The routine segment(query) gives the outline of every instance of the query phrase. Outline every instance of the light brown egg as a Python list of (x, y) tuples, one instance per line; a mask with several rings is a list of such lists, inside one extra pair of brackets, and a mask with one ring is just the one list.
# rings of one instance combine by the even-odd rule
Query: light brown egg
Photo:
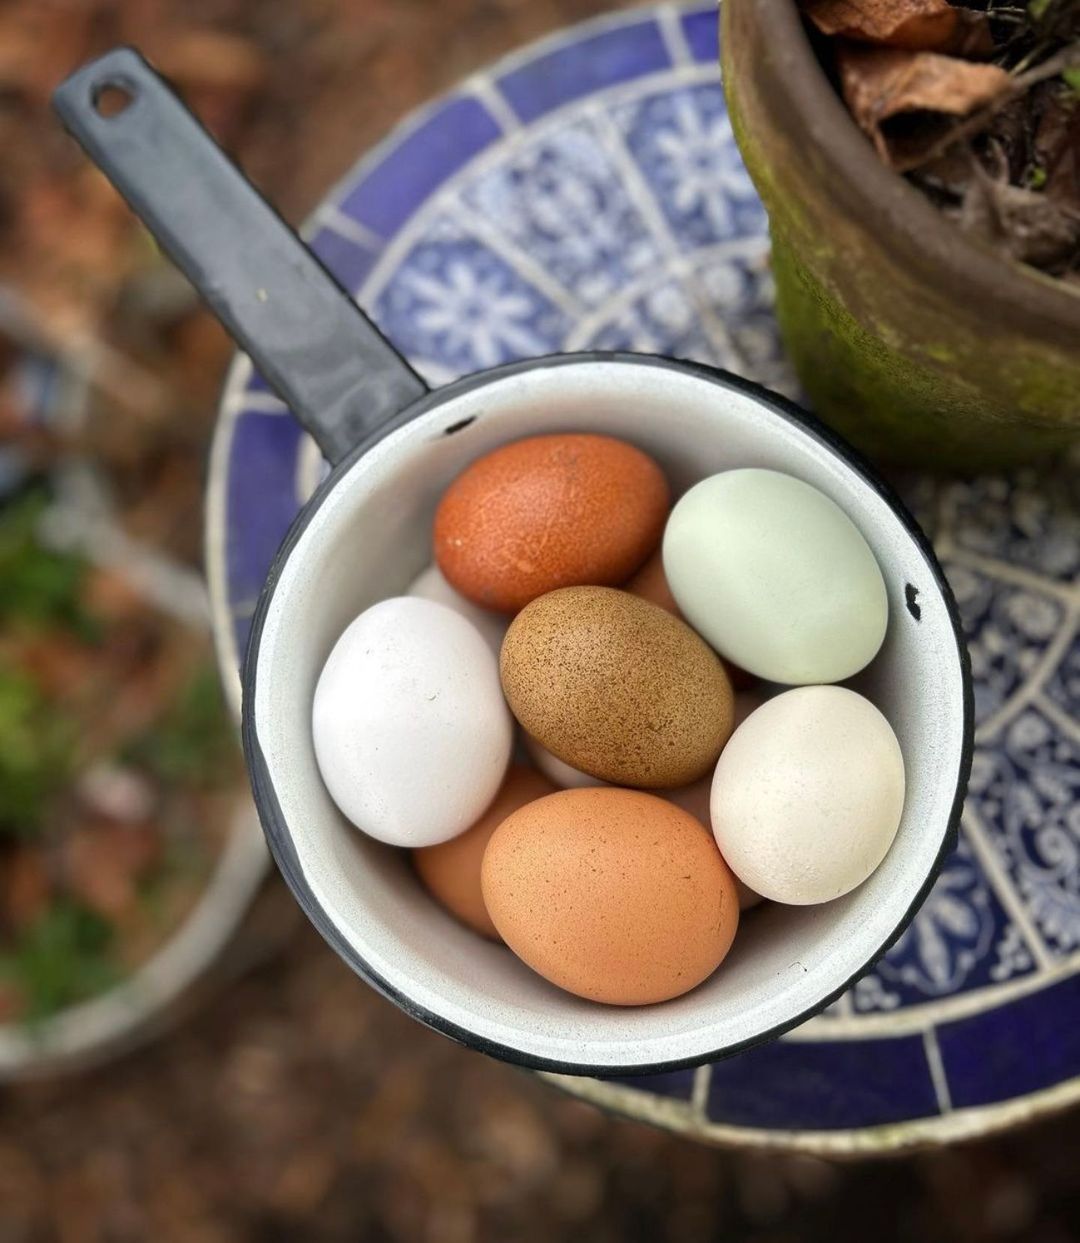
[[(624, 586), (624, 590), (662, 608), (681, 620), (685, 620), (669, 587), (664, 569), (661, 549), (657, 551)], [(736, 691), (747, 690), (760, 684), (760, 679), (723, 658), (722, 659), (733, 687)]]
[(734, 879), (711, 839), (690, 814), (662, 799), (640, 791), (608, 788), (559, 791), (512, 814), (493, 833), (482, 863), (483, 896), (492, 920), (509, 948), (535, 971), (564, 990), (595, 1001), (622, 1006), (651, 1004), (682, 995), (710, 976), (726, 956), (738, 927), (739, 911)]
[(537, 436), (504, 446), (476, 460), (449, 486), (437, 509), (434, 526), (435, 558), (446, 579), (464, 596), (482, 606), (512, 614), (543, 593), (562, 587), (581, 584), (617, 585), (634, 573), (658, 545), (670, 505), (669, 485), (656, 462), (633, 446), (611, 437), (583, 434)]
[[(700, 824), (704, 831), (712, 837), (710, 802), (712, 782), (711, 773), (699, 781), (681, 789), (666, 791), (657, 791), (658, 795), (668, 800), (691, 814)], [(744, 911), (756, 906), (764, 901), (763, 897), (749, 888), (733, 873), (733, 878), (738, 896), (740, 910)]]
[(523, 765), (513, 764), (495, 799), (475, 825), (464, 833), (446, 842), (411, 851), (414, 867), (427, 889), (448, 911), (474, 930), (494, 940), (501, 939), (485, 907), (481, 890), (481, 864), (489, 839), (505, 818), (523, 806), (553, 792), (556, 788), (541, 774)]
[(509, 626), (500, 661), (503, 688), (513, 713), (529, 734), (554, 755), (582, 772), (619, 786), (675, 788), (698, 779), (713, 767), (732, 729), (733, 694), (721, 661), (694, 631), (662, 609), (628, 593), (601, 587), (573, 587), (550, 593), (530, 603)]

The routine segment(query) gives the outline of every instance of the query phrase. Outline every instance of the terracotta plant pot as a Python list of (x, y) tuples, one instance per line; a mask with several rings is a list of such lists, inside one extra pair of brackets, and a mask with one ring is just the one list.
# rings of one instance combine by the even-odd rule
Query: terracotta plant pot
[(843, 105), (816, 56), (793, 0), (723, 0), (722, 60), (729, 111), (743, 157), (770, 214), (780, 327), (807, 395), (818, 414), (874, 458), (961, 470), (1001, 467), (1052, 455), (1080, 436), (1080, 290), (999, 256), (966, 236), (902, 177), (884, 166)]

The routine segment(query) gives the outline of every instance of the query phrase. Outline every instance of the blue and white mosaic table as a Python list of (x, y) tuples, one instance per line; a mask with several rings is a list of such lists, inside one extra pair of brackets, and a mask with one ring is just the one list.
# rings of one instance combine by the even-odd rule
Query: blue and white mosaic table
[[(792, 391), (771, 312), (766, 219), (734, 145), (718, 77), (716, 6), (695, 4), (635, 10), (569, 31), (509, 58), (404, 124), (330, 195), (307, 228), (309, 243), (433, 384), (514, 358), (591, 347), (633, 349), (699, 359)], [(926, 905), (886, 959), (825, 1013), (779, 1042), (699, 1070), (617, 1083), (560, 1079), (561, 1086), (601, 1104), (702, 1138), (830, 1152), (881, 1150), (983, 1133), (1080, 1100), (1080, 489), (1063, 476), (965, 483), (916, 481), (908, 492), (946, 567), (965, 616), (976, 680), (977, 748), (962, 840)], [(254, 605), (272, 555), (322, 469), (318, 454), (281, 403), (239, 358), (224, 393), (209, 486), (209, 570), (223, 670), (232, 688)]]

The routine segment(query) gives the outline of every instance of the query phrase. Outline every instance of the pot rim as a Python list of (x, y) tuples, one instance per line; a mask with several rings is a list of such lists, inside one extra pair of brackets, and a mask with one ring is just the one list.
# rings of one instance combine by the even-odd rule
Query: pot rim
[[(582, 351), (515, 362), (470, 375), (424, 395), (374, 431), (335, 466), (297, 516), (276, 555), (262, 589), (253, 619), (242, 671), (242, 738), (254, 799), (272, 856), (302, 910), (323, 938), (364, 981), (414, 1019), (464, 1045), (507, 1062), (531, 1069), (577, 1076), (649, 1075), (693, 1067), (761, 1045), (800, 1025), (840, 996), (878, 960), (904, 932), (928, 895), (957, 839), (974, 747), (974, 702), (970, 661), (956, 601), (928, 538), (895, 492), (852, 447), (812, 415), (771, 390), (720, 369), (687, 361), (630, 352)], [(963, 726), (955, 793), (936, 854), (918, 893), (890, 933), (850, 978), (787, 1021), (744, 1041), (702, 1054), (641, 1064), (611, 1064), (563, 1061), (537, 1056), (487, 1038), (427, 1009), (381, 976), (346, 940), (307, 882), (259, 740), (254, 706), (263, 629), (284, 568), (316, 512), (362, 456), (390, 433), (459, 395), (528, 370), (569, 366), (594, 362), (665, 368), (690, 373), (718, 386), (744, 393), (819, 440), (886, 502), (922, 555), (944, 604), (955, 643), (963, 691)]]
[[(722, 0), (721, 9), (741, 10), (768, 35), (770, 56), (743, 60), (741, 72), (764, 75), (779, 105), (771, 110), (776, 127), (798, 135), (797, 149), (819, 151), (824, 158), (824, 171), (837, 179), (833, 197), (870, 228), (888, 236), (890, 254), (896, 265), (915, 270), (928, 285), (946, 285), (953, 300), (978, 308), (979, 317), (996, 316), (1005, 322), (1074, 350), (1080, 327), (1080, 294), (1039, 269), (1004, 258), (972, 238), (940, 212), (906, 178), (885, 165), (838, 95), (819, 61), (794, 0)], [(720, 44), (729, 74), (735, 62), (733, 48)]]

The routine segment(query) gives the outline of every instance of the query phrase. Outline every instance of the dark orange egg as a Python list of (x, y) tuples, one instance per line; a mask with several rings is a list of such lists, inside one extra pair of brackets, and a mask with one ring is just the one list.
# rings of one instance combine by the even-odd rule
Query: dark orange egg
[(605, 436), (586, 434), (559, 434), (529, 438), (502, 447), (473, 462), (449, 487), (437, 509), (434, 527), (434, 555), (445, 577), (464, 596), (484, 607), (513, 614), (541, 595), (561, 587), (581, 585), (613, 586), (625, 582), (644, 562), (658, 545), (670, 505), (670, 490), (659, 465), (633, 445)]

